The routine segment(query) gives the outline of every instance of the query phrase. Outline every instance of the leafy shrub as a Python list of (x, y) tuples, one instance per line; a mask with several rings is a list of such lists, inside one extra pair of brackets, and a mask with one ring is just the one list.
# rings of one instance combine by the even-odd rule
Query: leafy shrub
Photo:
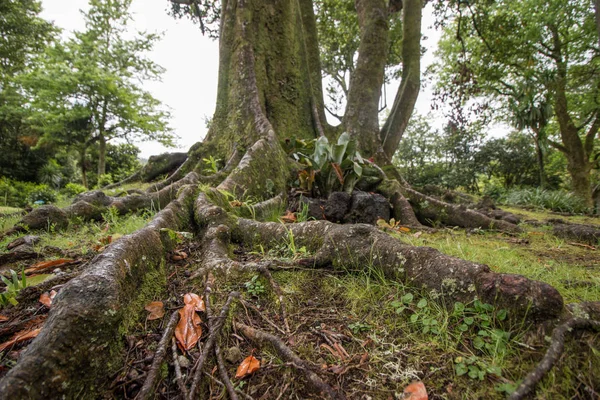
[(38, 185), (31, 191), (29, 195), (29, 199), (31, 203), (39, 202), (43, 202), (44, 204), (51, 203), (55, 202), (57, 198), (57, 192), (49, 187), (47, 184), (41, 184), (43, 185)]
[(28, 182), (22, 182), (0, 177), (0, 205), (16, 207), (24, 207), (39, 199), (45, 202), (52, 202), (56, 200), (56, 192), (47, 186), (47, 185)]
[(68, 183), (62, 191), (61, 191), (65, 196), (70, 197), (74, 197), (79, 194), (84, 192), (88, 190), (82, 185), (74, 183)]
[(352, 192), (357, 181), (361, 178), (365, 162), (357, 150), (356, 142), (350, 138), (349, 134), (343, 133), (338, 139), (336, 144), (330, 145), (326, 137), (321, 137), (314, 141), (308, 143), (298, 140), (291, 143), (294, 158), (307, 167), (299, 173), (299, 182), (301, 189), (326, 197), (333, 191), (340, 190)]
[(512, 205), (527, 206), (561, 212), (578, 213), (583, 213), (589, 211), (583, 200), (571, 193), (560, 191), (550, 191), (537, 188), (535, 189), (517, 189), (509, 191), (502, 197), (501, 202), (507, 204)]

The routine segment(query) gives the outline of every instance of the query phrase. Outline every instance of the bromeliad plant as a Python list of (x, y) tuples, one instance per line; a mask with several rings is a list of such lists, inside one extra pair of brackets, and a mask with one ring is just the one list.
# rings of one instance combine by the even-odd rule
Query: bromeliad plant
[(312, 195), (325, 197), (334, 191), (352, 192), (357, 181), (361, 178), (365, 162), (357, 150), (356, 141), (351, 139), (347, 133), (343, 133), (339, 138), (336, 144), (331, 145), (326, 137), (321, 137), (311, 142), (297, 141), (292, 142), (292, 156), (307, 168), (299, 172), (299, 184), (301, 189), (308, 192)]

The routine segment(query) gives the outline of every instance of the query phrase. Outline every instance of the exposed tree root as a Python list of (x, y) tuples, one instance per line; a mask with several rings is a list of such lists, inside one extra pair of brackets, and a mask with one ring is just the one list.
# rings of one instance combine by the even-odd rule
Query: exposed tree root
[(168, 346), (173, 336), (175, 328), (179, 320), (179, 312), (175, 310), (172, 314), (166, 326), (162, 337), (157, 347), (152, 364), (144, 383), (140, 391), (136, 397), (136, 400), (145, 400), (149, 398), (153, 395), (155, 386), (160, 373), (162, 363), (167, 353)]
[[(194, 375), (188, 398), (190, 400), (196, 400), (196, 393), (199, 387), (201, 376), (202, 378), (202, 371), (204, 364), (213, 348), (221, 329), (223, 326), (231, 304), (232, 300), (239, 297), (239, 292), (231, 292), (225, 304), (222, 308), (217, 321), (212, 321), (210, 325), (212, 328), (202, 350), (200, 357), (196, 363)], [(207, 293), (210, 293), (210, 286), (207, 285)]]
[(510, 395), (509, 400), (519, 400), (525, 398), (535, 387), (548, 371), (550, 371), (563, 353), (566, 335), (577, 330), (591, 330), (600, 331), (600, 321), (578, 318), (574, 318), (568, 320), (557, 327), (553, 331), (550, 345), (543, 358), (534, 370), (528, 374), (524, 380), (515, 391)]
[(344, 399), (344, 396), (338, 393), (326, 383), (315, 373), (311, 370), (311, 366), (305, 361), (301, 359), (277, 337), (268, 333), (251, 327), (242, 323), (236, 322), (234, 324), (236, 329), (240, 331), (249, 339), (259, 345), (263, 346), (268, 344), (273, 347), (284, 360), (293, 363), (294, 367), (302, 372), (311, 386), (317, 393), (326, 394), (333, 399)]
[(184, 399), (187, 399), (188, 395), (187, 388), (181, 371), (181, 367), (178, 358), (177, 347), (175, 338), (172, 338), (172, 354), (174, 366), (175, 374), (175, 381)]

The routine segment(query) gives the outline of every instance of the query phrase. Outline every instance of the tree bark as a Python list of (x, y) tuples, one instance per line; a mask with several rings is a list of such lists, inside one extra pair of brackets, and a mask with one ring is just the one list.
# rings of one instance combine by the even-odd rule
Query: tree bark
[(562, 51), (563, 44), (555, 27), (550, 26), (554, 44), (553, 55), (557, 68), (557, 72), (554, 84), (555, 86), (555, 96), (554, 109), (559, 126), (560, 134), (564, 151), (568, 161), (568, 166), (567, 168), (572, 180), (572, 188), (574, 193), (584, 201), (587, 206), (592, 207), (593, 203), (592, 196), (592, 190), (590, 184), (590, 173), (592, 164), (589, 160), (590, 156), (579, 135), (579, 131), (568, 111), (567, 86), (567, 65), (563, 58)]
[(100, 181), (101, 177), (106, 174), (106, 139), (104, 135), (100, 134), (98, 138), (98, 168), (97, 172), (98, 176), (98, 180)]
[(382, 0), (355, 0), (355, 6), (357, 11), (360, 30), (360, 41), (357, 64), (351, 78), (347, 105), (344, 120), (346, 130), (357, 142), (362, 151), (368, 156), (373, 156), (380, 152), (381, 144), (378, 135), (379, 128), (378, 115), (378, 108), (384, 76), (384, 71), (388, 49), (388, 38), (389, 34), (387, 1)]
[(403, 42), (402, 57), (403, 61), (402, 78), (391, 112), (381, 131), (381, 140), (383, 144), (383, 149), (388, 158), (392, 157), (398, 146), (412, 114), (420, 89), (420, 54), (421, 25), (423, 0), (404, 0), (403, 5)]
[(80, 166), (82, 177), (82, 184), (85, 188), (89, 188), (88, 187), (87, 175), (85, 159), (86, 153), (86, 148), (84, 148), (80, 150)]

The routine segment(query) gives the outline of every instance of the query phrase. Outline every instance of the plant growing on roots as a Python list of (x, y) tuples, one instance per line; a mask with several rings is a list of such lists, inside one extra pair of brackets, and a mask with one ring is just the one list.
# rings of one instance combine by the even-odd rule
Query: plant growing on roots
[(336, 144), (330, 145), (327, 137), (321, 137), (309, 143), (302, 141), (292, 141), (296, 145), (304, 145), (304, 148), (293, 149), (292, 156), (302, 164), (307, 167), (298, 173), (300, 189), (326, 197), (332, 192), (338, 190), (352, 192), (356, 183), (362, 176), (365, 163), (357, 149), (356, 140), (351, 139), (348, 133), (343, 133), (338, 139)]
[(0, 293), (0, 306), (5, 306), (10, 304), (15, 305), (18, 303), (16, 297), (21, 290), (27, 287), (27, 281), (24, 269), (21, 272), (20, 277), (14, 270), (10, 269), (9, 271), (12, 279), (8, 279), (5, 277), (0, 275), (0, 278), (6, 287), (3, 293)]

